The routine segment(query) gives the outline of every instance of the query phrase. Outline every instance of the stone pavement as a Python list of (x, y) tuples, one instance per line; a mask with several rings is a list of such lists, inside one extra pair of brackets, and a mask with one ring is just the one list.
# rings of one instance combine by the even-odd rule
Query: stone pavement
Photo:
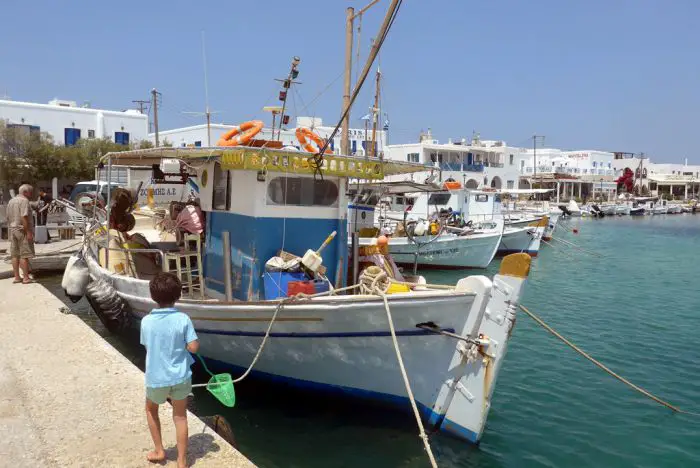
[[(141, 371), (98, 335), (77, 316), (61, 313), (62, 302), (39, 284), (14, 285), (11, 279), (1, 279), (0, 284), (0, 432), (0, 465), (18, 467), (126, 467), (175, 466), (176, 453), (174, 428), (169, 405), (161, 405), (161, 420), (168, 459), (167, 464), (151, 465), (144, 459), (152, 446), (144, 411), (144, 377)], [(189, 414), (190, 445), (188, 462), (195, 467), (250, 467), (254, 465), (193, 415)]]

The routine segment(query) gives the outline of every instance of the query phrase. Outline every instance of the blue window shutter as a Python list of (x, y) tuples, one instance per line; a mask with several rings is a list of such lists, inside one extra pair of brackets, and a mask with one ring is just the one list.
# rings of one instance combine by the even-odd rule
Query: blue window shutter
[(357, 140), (352, 140), (351, 149), (351, 153), (356, 153), (357, 149)]
[(115, 132), (115, 138), (114, 136), (115, 143), (122, 145), (128, 145), (129, 143), (129, 133), (127, 132)]
[(202, 146), (202, 142), (200, 141), (195, 141), (194, 144), (195, 147), (200, 147)]
[(70, 128), (64, 128), (64, 142), (65, 146), (71, 146), (75, 145), (80, 138), (80, 129)]

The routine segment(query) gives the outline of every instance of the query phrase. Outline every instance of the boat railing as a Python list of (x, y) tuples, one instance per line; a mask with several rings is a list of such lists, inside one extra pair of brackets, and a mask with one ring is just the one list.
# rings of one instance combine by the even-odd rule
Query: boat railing
[[(110, 251), (117, 251), (127, 253), (154, 253), (159, 255), (160, 259), (160, 267), (161, 271), (164, 271), (165, 264), (165, 253), (162, 249), (148, 248), (141, 248), (133, 249), (117, 247), (108, 247), (103, 244), (99, 241), (94, 240), (95, 244), (100, 248)], [(109, 255), (106, 255), (106, 264), (105, 268), (109, 268)]]

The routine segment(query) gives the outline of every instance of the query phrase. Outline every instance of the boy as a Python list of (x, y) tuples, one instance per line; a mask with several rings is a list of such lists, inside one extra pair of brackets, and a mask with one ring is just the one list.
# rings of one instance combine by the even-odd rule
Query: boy
[(165, 460), (165, 453), (162, 442), (161, 429), (158, 411), (160, 405), (170, 398), (173, 410), (173, 418), (176, 429), (178, 456), (177, 460), (178, 468), (185, 468), (188, 438), (187, 409), (187, 398), (191, 391), (191, 366), (194, 361), (189, 353), (196, 353), (200, 346), (190, 318), (173, 307), (175, 303), (180, 297), (182, 287), (180, 280), (173, 273), (159, 273), (150, 282), (150, 297), (158, 304), (158, 308), (154, 309), (142, 319), (140, 341), (146, 348), (146, 411), (149, 428), (155, 447), (147, 456), (148, 461), (155, 463)]

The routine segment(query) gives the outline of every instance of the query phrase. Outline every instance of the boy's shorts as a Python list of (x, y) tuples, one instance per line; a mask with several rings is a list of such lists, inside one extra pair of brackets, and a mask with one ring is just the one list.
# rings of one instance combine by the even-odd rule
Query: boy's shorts
[(186, 381), (172, 386), (164, 387), (146, 387), (146, 398), (156, 404), (164, 404), (169, 397), (172, 400), (185, 400), (191, 392), (192, 386), (191, 379), (187, 379)]

